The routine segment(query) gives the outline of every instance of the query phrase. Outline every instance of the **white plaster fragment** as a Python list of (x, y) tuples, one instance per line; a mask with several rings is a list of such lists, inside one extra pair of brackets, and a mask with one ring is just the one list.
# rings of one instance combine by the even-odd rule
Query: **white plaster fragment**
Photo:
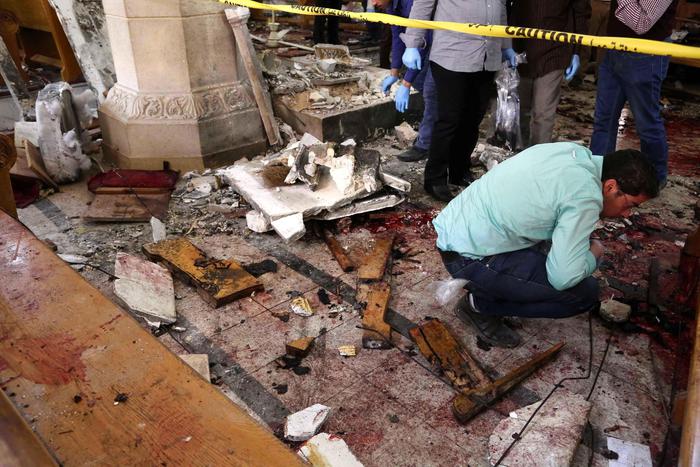
[(649, 446), (611, 437), (607, 437), (607, 444), (608, 450), (613, 451), (618, 454), (618, 458), (609, 460), (608, 467), (652, 467), (652, 463), (651, 454)]
[(272, 230), (271, 224), (268, 218), (262, 213), (258, 211), (253, 210), (246, 213), (246, 217), (247, 227), (251, 230), (258, 233), (263, 233)]
[(158, 242), (166, 239), (166, 228), (165, 224), (155, 217), (151, 217), (150, 222), (151, 227), (152, 231), (153, 243)]
[(177, 317), (175, 307), (175, 296), (172, 278), (168, 270), (159, 265), (125, 253), (119, 252), (116, 257), (114, 274), (117, 278), (114, 283), (115, 294), (131, 310), (136, 313), (146, 315), (151, 318), (156, 318), (166, 323), (174, 323)]
[(272, 221), (271, 224), (273, 229), (287, 242), (291, 242), (297, 240), (303, 236), (306, 232), (302, 214), (301, 213), (297, 213)]
[(66, 254), (59, 253), (58, 256), (64, 261), (70, 264), (84, 264), (88, 262), (88, 258), (82, 255)]
[(330, 413), (330, 408), (321, 404), (314, 404), (314, 405), (288, 416), (285, 424), (284, 433), (285, 438), (291, 441), (306, 441), (315, 435), (326, 420)]
[(401, 125), (394, 127), (394, 133), (397, 139), (399, 144), (404, 147), (408, 147), (412, 145), (417, 137), (417, 133), (411, 126), (411, 125), (404, 121)]
[(363, 465), (354, 455), (350, 450), (345, 441), (336, 435), (331, 435), (327, 433), (319, 433), (304, 444), (299, 451), (299, 455), (305, 460), (315, 467), (363, 467)]

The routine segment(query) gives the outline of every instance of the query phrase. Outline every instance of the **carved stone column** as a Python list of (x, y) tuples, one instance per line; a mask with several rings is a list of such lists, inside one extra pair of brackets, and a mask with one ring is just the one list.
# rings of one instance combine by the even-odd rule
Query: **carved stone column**
[(107, 157), (116, 160), (119, 166), (126, 168), (159, 169), (166, 160), (175, 169), (188, 170), (225, 164), (245, 155), (252, 155), (265, 149), (265, 137), (261, 120), (245, 71), (238, 59), (233, 34), (223, 12), (225, 5), (209, 0), (103, 0), (118, 82), (110, 91), (99, 112), (104, 139), (104, 152)]

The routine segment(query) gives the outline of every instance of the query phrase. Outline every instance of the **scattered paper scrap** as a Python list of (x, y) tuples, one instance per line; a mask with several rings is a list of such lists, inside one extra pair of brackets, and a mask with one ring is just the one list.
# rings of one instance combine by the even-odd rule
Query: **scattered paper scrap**
[(337, 348), (341, 356), (348, 357), (352, 357), (356, 356), (356, 347), (353, 345), (344, 345)]
[(296, 314), (304, 317), (308, 317), (313, 315), (313, 310), (308, 300), (304, 297), (300, 296), (295, 298), (291, 301), (291, 310)]

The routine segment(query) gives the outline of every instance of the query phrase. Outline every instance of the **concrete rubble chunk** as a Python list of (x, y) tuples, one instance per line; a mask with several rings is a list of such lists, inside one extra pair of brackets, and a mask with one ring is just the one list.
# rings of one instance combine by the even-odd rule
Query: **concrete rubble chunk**
[(297, 240), (303, 236), (306, 232), (302, 214), (301, 213), (297, 213), (272, 221), (271, 223), (272, 227), (279, 236), (286, 242), (291, 242)]
[[(525, 466), (549, 466), (570, 465), (579, 444), (592, 404), (582, 396), (559, 388), (538, 412), (519, 440), (509, 452), (506, 458), (499, 465), (504, 467)], [(495, 464), (514, 439), (513, 434), (518, 433), (541, 402), (541, 401), (512, 412), (509, 417), (499, 423), (489, 438), (489, 454), (491, 465)]]
[(287, 417), (284, 429), (284, 435), (287, 440), (294, 441), (305, 441), (313, 437), (319, 430), (330, 414), (330, 408), (321, 404), (315, 404), (300, 411), (292, 414)]
[(394, 127), (394, 133), (397, 139), (399, 144), (403, 147), (407, 147), (411, 146), (414, 142), (417, 136), (417, 132), (413, 129), (409, 123), (404, 121), (403, 123), (398, 126)]
[(307, 441), (299, 450), (299, 455), (305, 460), (315, 467), (363, 467), (363, 465), (354, 455), (350, 450), (345, 441), (336, 435), (332, 435), (327, 433), (320, 433)]
[(601, 317), (610, 322), (619, 323), (628, 321), (631, 313), (631, 309), (630, 305), (611, 299), (601, 301), (600, 313)]
[(172, 278), (168, 270), (159, 265), (125, 253), (119, 252), (116, 257), (114, 274), (117, 278), (114, 283), (115, 295), (124, 302), (131, 311), (148, 316), (169, 324), (175, 322), (177, 317), (175, 307), (175, 296)]
[(198, 373), (207, 381), (209, 382), (211, 381), (209, 364), (209, 358), (207, 354), (180, 354), (178, 356)]
[(166, 239), (167, 234), (166, 233), (166, 228), (165, 224), (155, 217), (151, 217), (150, 222), (152, 233), (153, 242), (158, 242)]
[(246, 219), (247, 227), (251, 230), (258, 233), (263, 233), (272, 230), (271, 224), (269, 220), (265, 215), (258, 211), (253, 210), (246, 213)]

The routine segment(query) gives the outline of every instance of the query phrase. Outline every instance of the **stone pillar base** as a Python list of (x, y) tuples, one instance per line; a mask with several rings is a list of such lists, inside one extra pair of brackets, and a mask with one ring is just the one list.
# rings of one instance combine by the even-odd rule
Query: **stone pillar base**
[(254, 155), (265, 150), (266, 142), (258, 111), (245, 85), (241, 83), (231, 83), (224, 86), (188, 94), (145, 94), (132, 91), (118, 84), (110, 90), (107, 99), (99, 111), (104, 143), (103, 150), (105, 156), (123, 168), (146, 169), (161, 169), (166, 160), (174, 170), (198, 170), (203, 168), (229, 164), (241, 157)]

